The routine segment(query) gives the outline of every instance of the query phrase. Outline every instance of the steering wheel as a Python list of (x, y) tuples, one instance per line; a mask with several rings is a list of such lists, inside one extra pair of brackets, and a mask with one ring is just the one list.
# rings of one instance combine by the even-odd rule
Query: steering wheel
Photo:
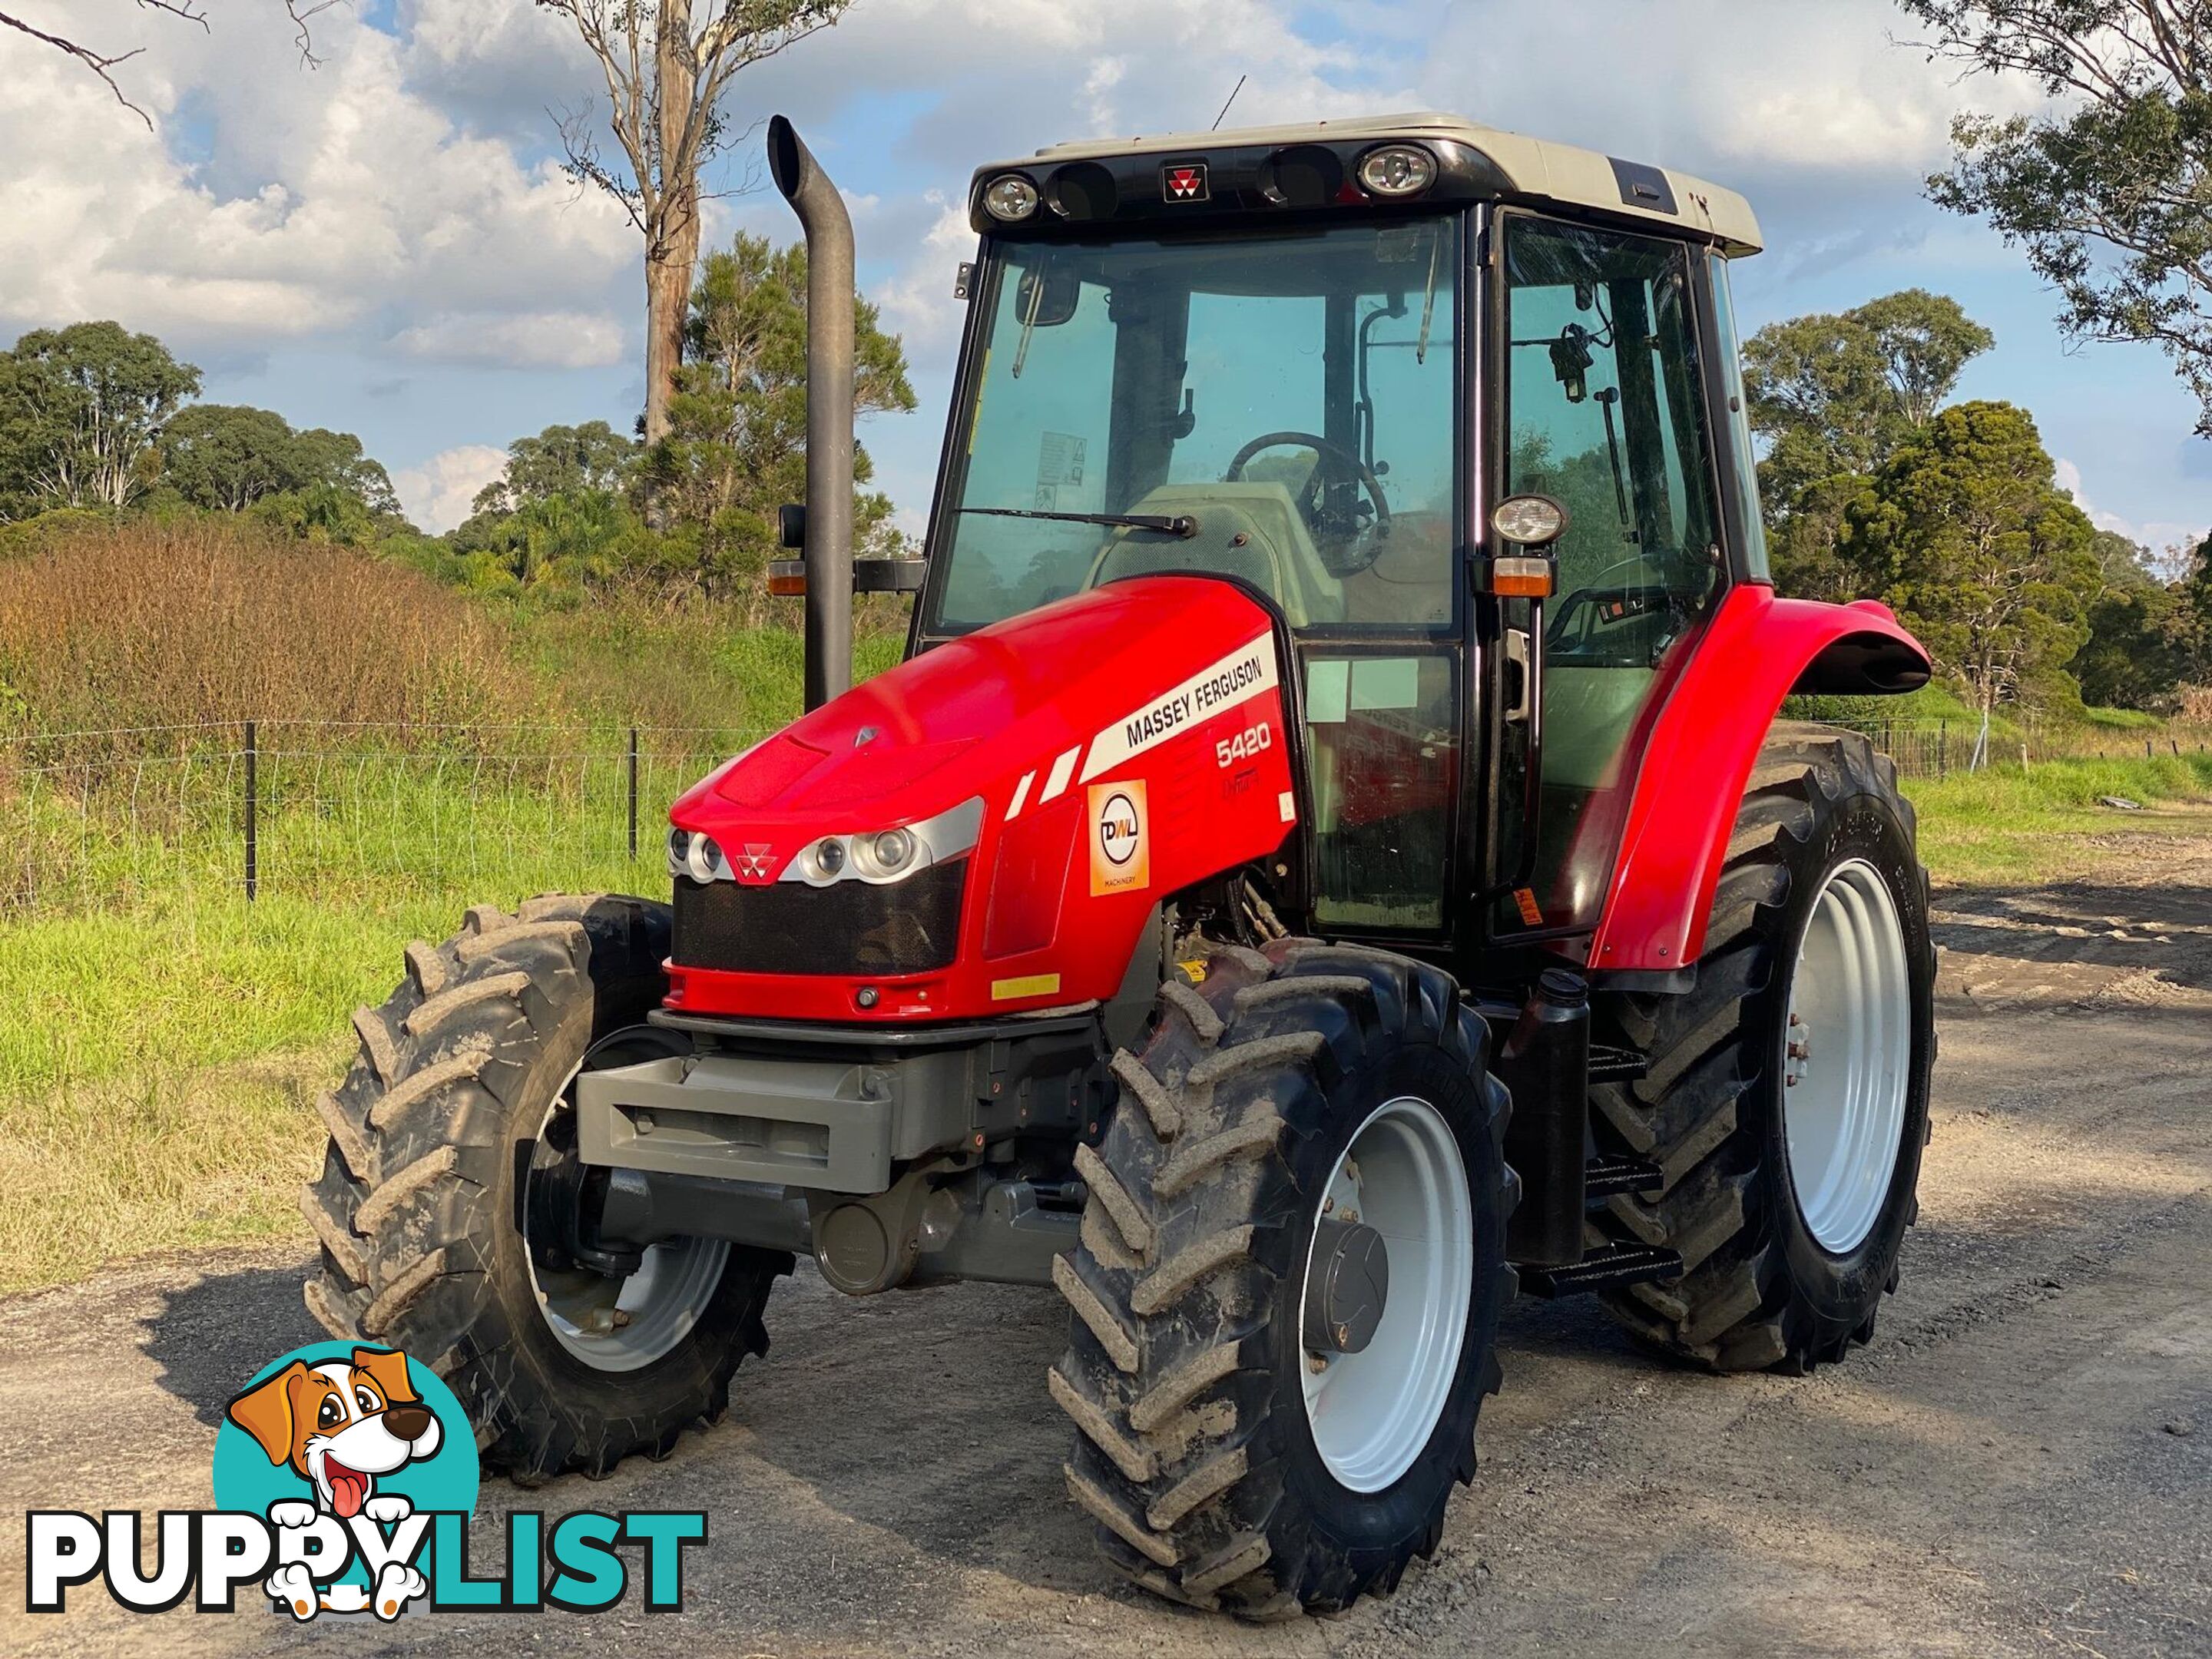
[(1340, 538), (1325, 526), (1319, 498), (1326, 471), (1340, 478), (1352, 480), (1365, 489), (1375, 514), (1374, 536), (1361, 538), (1355, 523), (1350, 540), (1357, 550), (1364, 540), (1365, 555), (1344, 561), (1322, 560), (1334, 575), (1350, 575), (1370, 567), (1381, 555), (1382, 540), (1389, 535), (1391, 512), (1376, 474), (1353, 452), (1312, 433), (1287, 429), (1265, 434), (1244, 444), (1230, 461), (1223, 482), (1241, 482), (1249, 462), (1261, 451), (1276, 447), (1298, 447), (1314, 450), (1319, 460), (1299, 496), (1298, 506), (1317, 540), (1338, 541)]

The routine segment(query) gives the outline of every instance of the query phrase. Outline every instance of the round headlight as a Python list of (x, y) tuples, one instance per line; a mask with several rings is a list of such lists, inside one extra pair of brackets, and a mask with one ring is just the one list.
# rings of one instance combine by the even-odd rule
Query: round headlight
[(834, 838), (824, 838), (811, 849), (811, 861), (816, 872), (824, 879), (834, 878), (842, 872), (847, 861), (847, 848), (842, 841)]
[(1434, 183), (1437, 169), (1433, 156), (1426, 150), (1412, 145), (1393, 144), (1372, 149), (1361, 158), (1358, 169), (1360, 183), (1373, 193), (1394, 198), (1418, 195)]
[(855, 861), (863, 874), (879, 879), (898, 875), (911, 865), (918, 850), (917, 840), (908, 830), (895, 829), (857, 839), (854, 845)]
[(679, 828), (671, 828), (666, 842), (672, 864), (681, 866), (687, 862), (688, 854), (692, 836), (689, 830)]
[(720, 848), (711, 836), (702, 835), (691, 839), (686, 857), (687, 868), (694, 879), (702, 884), (714, 880), (722, 856)]
[(1025, 176), (1010, 173), (995, 179), (985, 189), (983, 200), (987, 211), (1002, 222), (1013, 222), (1027, 219), (1036, 212), (1041, 198), (1036, 186)]
[(1562, 536), (1569, 520), (1565, 509), (1559, 502), (1540, 495), (1518, 495), (1498, 503), (1490, 516), (1492, 528), (1502, 540), (1520, 546), (1539, 546), (1553, 543)]

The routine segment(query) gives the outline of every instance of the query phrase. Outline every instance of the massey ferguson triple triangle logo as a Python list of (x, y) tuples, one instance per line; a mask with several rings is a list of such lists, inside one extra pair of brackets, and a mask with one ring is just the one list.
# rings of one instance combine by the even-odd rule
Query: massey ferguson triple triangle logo
[(1163, 168), (1163, 189), (1164, 199), (1170, 202), (1203, 202), (1209, 199), (1206, 166), (1202, 163), (1171, 164)]

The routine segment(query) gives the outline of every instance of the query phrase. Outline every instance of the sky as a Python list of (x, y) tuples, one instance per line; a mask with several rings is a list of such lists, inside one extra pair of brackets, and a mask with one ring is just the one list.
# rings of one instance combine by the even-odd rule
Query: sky
[[(738, 76), (727, 109), (740, 132), (779, 110), (792, 117), (852, 205), (864, 290), (904, 338), (921, 409), (870, 419), (860, 433), (907, 528), (927, 514), (958, 330), (954, 269), (975, 247), (959, 207), (972, 168), (1063, 139), (1206, 127), (1243, 76), (1226, 126), (1427, 108), (1697, 173), (1744, 191), (1762, 216), (1770, 247), (1735, 271), (1743, 329), (1919, 285), (1952, 295), (1997, 335), (1997, 348), (1969, 368), (1958, 395), (2012, 400), (2033, 411), (2065, 484), (2100, 524), (2159, 550), (2212, 528), (2212, 443), (2191, 436), (2197, 407), (2153, 347), (2067, 344), (2053, 325), (2054, 301), (1992, 232), (1929, 206), (1921, 181), (1944, 163), (1954, 112), (2033, 108), (2033, 88), (1960, 76), (1900, 40), (1911, 27), (1888, 0), (855, 0), (842, 23)], [(642, 403), (642, 246), (617, 207), (562, 176), (551, 112), (583, 106), (599, 75), (562, 21), (522, 0), (355, 0), (314, 20), (319, 67), (303, 67), (277, 0), (211, 0), (206, 31), (116, 0), (21, 0), (11, 11), (104, 48), (143, 44), (117, 77), (153, 119), (150, 131), (83, 69), (15, 33), (0, 33), (0, 336), (100, 317), (156, 334), (204, 372), (204, 395), (361, 434), (426, 529), (450, 529), (519, 434), (596, 418), (628, 430)], [(756, 134), (714, 165), (712, 237), (745, 228), (792, 240), (796, 223), (762, 178)]]

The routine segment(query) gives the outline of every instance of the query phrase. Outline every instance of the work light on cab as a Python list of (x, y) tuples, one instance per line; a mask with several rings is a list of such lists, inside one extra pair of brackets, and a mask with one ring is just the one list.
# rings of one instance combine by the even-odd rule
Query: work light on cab
[(1036, 212), (1040, 198), (1036, 186), (1028, 179), (1019, 174), (1006, 174), (993, 181), (985, 191), (983, 200), (986, 210), (994, 217), (1003, 222), (1014, 222), (1028, 219)]
[(1410, 145), (1385, 145), (1367, 152), (1360, 160), (1358, 174), (1363, 185), (1375, 194), (1395, 199), (1413, 197), (1428, 189), (1437, 175), (1434, 157), (1424, 149)]

